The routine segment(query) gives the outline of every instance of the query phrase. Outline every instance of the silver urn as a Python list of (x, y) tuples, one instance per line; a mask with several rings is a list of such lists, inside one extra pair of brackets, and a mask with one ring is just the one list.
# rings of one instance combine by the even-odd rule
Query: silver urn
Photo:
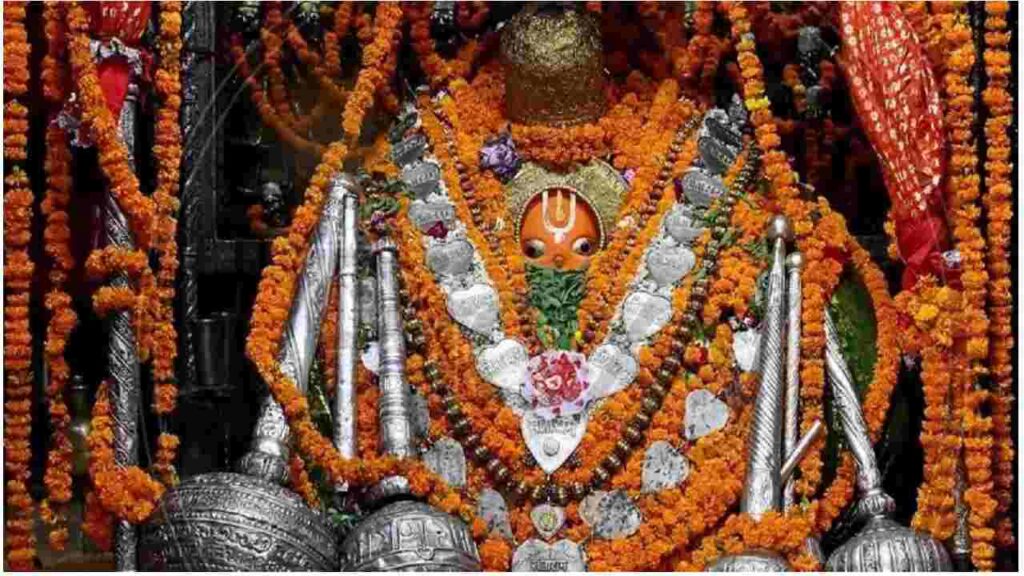
[(188, 479), (166, 494), (158, 511), (143, 529), (140, 552), (141, 570), (150, 571), (332, 571), (339, 565), (335, 531), (326, 517), (311, 510), (298, 495), (286, 488), (264, 479), (248, 475), (225, 472), (206, 474)]
[(401, 500), (386, 505), (360, 522), (342, 543), (342, 571), (418, 571), (441, 572), (456, 571), (463, 572), (480, 570), (480, 563), (476, 547), (469, 530), (462, 520), (416, 500)]
[(827, 570), (839, 572), (931, 572), (952, 570), (952, 566), (948, 553), (940, 542), (929, 536), (903, 526), (885, 516), (880, 515), (871, 517), (862, 531), (834, 551), (827, 561)]

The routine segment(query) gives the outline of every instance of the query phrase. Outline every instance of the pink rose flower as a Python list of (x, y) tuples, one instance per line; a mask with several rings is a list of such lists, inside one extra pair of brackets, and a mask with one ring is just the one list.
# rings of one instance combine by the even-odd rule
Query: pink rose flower
[(548, 351), (531, 358), (528, 365), (528, 374), (524, 389), (524, 396), (538, 415), (548, 418), (575, 414), (582, 411), (590, 399), (589, 391), (590, 387), (585, 356), (579, 353), (563, 351)]

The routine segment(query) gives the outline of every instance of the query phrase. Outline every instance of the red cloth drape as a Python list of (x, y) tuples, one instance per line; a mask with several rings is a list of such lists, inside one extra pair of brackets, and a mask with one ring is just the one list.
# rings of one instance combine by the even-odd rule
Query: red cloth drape
[[(116, 38), (128, 46), (136, 46), (146, 28), (151, 13), (151, 3), (147, 1), (104, 1), (84, 3), (84, 7), (90, 16), (90, 28), (94, 37), (101, 40), (108, 40)], [(116, 119), (119, 115), (127, 92), (131, 74), (128, 64), (121, 58), (111, 58), (99, 63), (96, 67), (100, 85), (106, 97), (108, 107)]]

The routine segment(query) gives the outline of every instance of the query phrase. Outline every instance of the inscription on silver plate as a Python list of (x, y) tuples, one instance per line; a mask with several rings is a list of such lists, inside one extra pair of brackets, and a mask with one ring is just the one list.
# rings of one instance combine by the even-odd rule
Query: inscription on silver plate
[(595, 525), (599, 517), (600, 506), (602, 501), (609, 493), (608, 491), (594, 491), (586, 496), (580, 503), (579, 510), (580, 517), (587, 525), (591, 526)]
[(705, 207), (709, 206), (714, 199), (723, 195), (726, 191), (725, 187), (721, 180), (699, 169), (689, 169), (684, 175), (682, 179), (682, 187), (687, 200), (696, 206)]
[(500, 493), (490, 488), (486, 488), (480, 491), (478, 501), (478, 516), (486, 523), (488, 534), (496, 533), (510, 540), (513, 536), (509, 519), (506, 502)]
[(426, 256), (428, 266), (435, 274), (446, 275), (460, 275), (469, 271), (472, 265), (474, 250), (472, 245), (464, 239), (458, 239), (447, 242), (434, 242), (429, 245)]
[(704, 229), (701, 221), (694, 215), (692, 207), (685, 205), (678, 205), (666, 216), (665, 223), (665, 229), (672, 238), (681, 243), (687, 245), (691, 245), (703, 233)]
[(415, 198), (424, 200), (432, 194), (438, 193), (440, 190), (441, 171), (439, 166), (432, 162), (419, 162), (414, 164), (408, 165), (402, 168), (400, 176), (401, 180), (409, 187)]
[(530, 539), (519, 546), (513, 554), (511, 571), (516, 572), (581, 572), (586, 570), (585, 558), (582, 550), (578, 544), (568, 539), (564, 539), (552, 544), (535, 539)]
[(614, 490), (602, 499), (598, 508), (597, 519), (593, 527), (594, 535), (601, 538), (612, 539), (628, 537), (638, 530), (642, 522), (642, 516), (639, 509), (624, 491)]
[(627, 334), (631, 341), (636, 342), (643, 340), (657, 333), (671, 319), (672, 313), (671, 303), (667, 298), (644, 292), (634, 292), (624, 301), (622, 313), (622, 321)]
[(617, 392), (627, 387), (635, 378), (638, 371), (637, 361), (629, 354), (614, 344), (604, 344), (596, 349), (591, 355), (587, 363), (588, 374), (595, 397), (603, 397)]
[(651, 249), (647, 256), (646, 262), (649, 275), (661, 286), (670, 286), (677, 282), (691, 270), (696, 263), (696, 256), (689, 248), (678, 246), (670, 246), (662, 244)]
[(549, 474), (558, 469), (569, 457), (579, 444), (586, 430), (587, 415), (586, 411), (571, 416), (562, 416), (551, 419), (545, 419), (532, 412), (526, 413), (521, 419), (521, 428), (524, 440), (528, 448), (542, 469)]
[(393, 162), (401, 166), (413, 163), (421, 159), (427, 147), (427, 139), (421, 134), (414, 134), (392, 145), (391, 156)]
[(667, 442), (659, 440), (651, 444), (646, 451), (642, 468), (641, 485), (642, 492), (649, 493), (675, 487), (681, 484), (689, 474), (689, 462), (676, 448)]
[(409, 207), (408, 212), (410, 218), (417, 227), (422, 231), (427, 231), (438, 222), (443, 223), (447, 228), (451, 228), (455, 219), (454, 205), (444, 202), (415, 202)]
[(733, 340), (733, 352), (737, 366), (744, 372), (748, 372), (752, 370), (756, 364), (757, 355), (759, 351), (760, 339), (760, 332), (756, 330), (745, 330), (734, 333)]
[(561, 529), (565, 521), (565, 510), (561, 507), (545, 503), (535, 506), (530, 513), (530, 517), (533, 524), (538, 533), (545, 539), (549, 539)]
[(484, 348), (477, 356), (477, 369), (481, 376), (490, 383), (497, 387), (516, 392), (520, 390), (527, 377), (529, 359), (527, 350), (521, 343), (513, 339), (507, 338), (494, 345)]
[(449, 485), (456, 487), (464, 486), (466, 482), (466, 461), (462, 446), (453, 439), (445, 437), (435, 442), (425, 453), (423, 459), (426, 466), (435, 473), (442, 477)]
[(729, 417), (729, 409), (727, 405), (716, 397), (710, 391), (701, 389), (690, 392), (686, 399), (684, 426), (685, 435), (691, 442), (722, 428), (726, 425)]
[(484, 284), (477, 284), (467, 288), (453, 291), (449, 296), (447, 302), (447, 307), (450, 314), (458, 323), (480, 334), (489, 334), (498, 324), (498, 297), (494, 289)]

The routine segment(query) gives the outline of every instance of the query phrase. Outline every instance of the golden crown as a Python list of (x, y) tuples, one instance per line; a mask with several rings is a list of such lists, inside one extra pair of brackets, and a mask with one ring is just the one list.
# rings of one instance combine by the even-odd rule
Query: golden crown
[(604, 85), (605, 79), (600, 28), (596, 16), (571, 9), (539, 9), (529, 5), (509, 20), (501, 36), (501, 57), (506, 71), (506, 113), (512, 121), (525, 124), (569, 125), (592, 121), (600, 117), (606, 108)]

